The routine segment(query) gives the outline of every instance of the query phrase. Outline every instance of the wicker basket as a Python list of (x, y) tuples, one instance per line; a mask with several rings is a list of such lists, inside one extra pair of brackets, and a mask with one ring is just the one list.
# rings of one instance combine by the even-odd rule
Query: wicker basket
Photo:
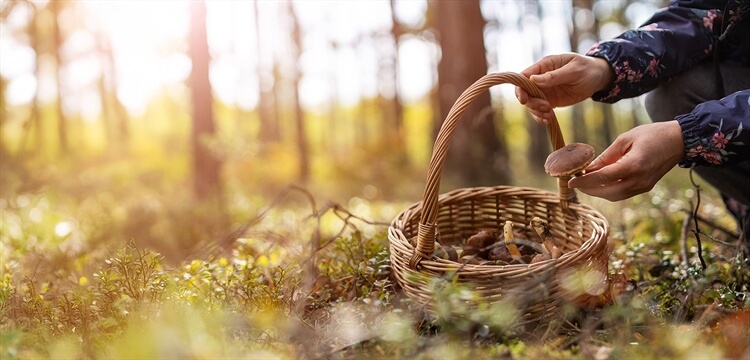
[[(601, 292), (602, 286), (594, 285), (595, 290), (584, 293), (567, 285), (566, 278), (571, 274), (596, 274), (588, 282), (604, 284), (606, 279), (608, 222), (601, 214), (589, 206), (578, 203), (573, 190), (566, 188), (567, 179), (560, 179), (557, 194), (532, 188), (507, 186), (465, 188), (438, 195), (441, 171), (451, 136), (463, 112), (475, 97), (494, 85), (510, 83), (523, 88), (532, 96), (543, 98), (543, 93), (526, 77), (513, 73), (497, 73), (484, 76), (465, 91), (454, 104), (438, 135), (429, 166), (425, 191), (422, 202), (414, 204), (399, 214), (392, 222), (388, 233), (393, 271), (404, 292), (430, 311), (434, 310), (433, 281), (439, 278), (469, 286), (475, 291), (474, 303), (492, 303), (513, 297), (521, 307), (524, 320), (536, 320), (552, 314), (565, 302)], [(547, 219), (552, 234), (562, 246), (564, 254), (560, 257), (531, 264), (489, 265), (473, 265), (431, 257), (437, 235), (442, 244), (455, 243), (481, 229), (491, 228), (498, 229), (507, 221), (526, 226), (534, 216)], [(553, 119), (547, 127), (553, 149), (563, 147), (564, 143), (557, 120)], [(528, 236), (537, 236), (527, 227), (521, 226)], [(409, 240), (416, 236), (416, 246)]]

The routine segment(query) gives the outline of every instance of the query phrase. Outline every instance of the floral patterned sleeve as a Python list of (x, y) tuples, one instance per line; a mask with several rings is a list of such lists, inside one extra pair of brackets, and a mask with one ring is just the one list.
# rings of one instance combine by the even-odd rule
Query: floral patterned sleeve
[(686, 153), (686, 160), (680, 166), (689, 168), (692, 164), (717, 167), (734, 164), (750, 159), (750, 130), (750, 90), (743, 90), (732, 94), (720, 100), (706, 102), (699, 105), (690, 113), (678, 116), (677, 119), (682, 129)]
[[(616, 74), (616, 79), (611, 87), (593, 95), (592, 100), (613, 103), (623, 98), (635, 97), (654, 89), (663, 81), (708, 57), (720, 35), (721, 29), (719, 4), (705, 4), (705, 8), (683, 7), (680, 1), (673, 1), (670, 7), (657, 13), (638, 29), (628, 30), (613, 40), (597, 43), (587, 52), (587, 56), (602, 57), (610, 63)], [(694, 2), (687, 1), (691, 6), (695, 6)]]

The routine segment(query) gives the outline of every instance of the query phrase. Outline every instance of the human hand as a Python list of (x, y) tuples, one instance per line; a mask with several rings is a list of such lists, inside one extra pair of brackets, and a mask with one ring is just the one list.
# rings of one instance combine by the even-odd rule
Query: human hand
[(546, 100), (530, 97), (527, 92), (519, 87), (516, 87), (516, 96), (521, 104), (525, 105), (538, 123), (546, 123), (553, 116), (552, 109), (556, 107), (572, 105), (588, 98), (598, 91), (606, 88), (614, 81), (615, 75), (609, 63), (601, 58), (585, 56), (573, 53), (546, 56), (520, 73), (525, 76), (530, 78), (540, 89), (545, 94)]
[(658, 180), (685, 157), (682, 133), (680, 124), (676, 121), (660, 122), (638, 126), (622, 134), (588, 166), (584, 175), (572, 178), (568, 183), (569, 188), (576, 188), (586, 194), (606, 199), (610, 201), (619, 201), (651, 190)]

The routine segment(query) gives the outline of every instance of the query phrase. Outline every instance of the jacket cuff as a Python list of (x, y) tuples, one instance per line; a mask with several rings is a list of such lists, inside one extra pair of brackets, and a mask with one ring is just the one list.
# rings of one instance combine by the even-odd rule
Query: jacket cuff
[(686, 155), (684, 160), (677, 165), (683, 168), (689, 168), (695, 165), (702, 166), (717, 167), (721, 167), (726, 159), (727, 152), (724, 148), (726, 144), (725, 136), (721, 131), (715, 132), (711, 129), (705, 129), (702, 125), (699, 117), (692, 113), (676, 116), (676, 119), (680, 125), (683, 137), (683, 141)]
[[(623, 98), (620, 94), (621, 90), (620, 84), (624, 79), (623, 77), (617, 76), (611, 85), (607, 88), (592, 94), (591, 99), (598, 102), (610, 103), (614, 103)], [(585, 56), (601, 58), (607, 61), (614, 70), (615, 65), (611, 60), (605, 47), (599, 46), (602, 44), (597, 42), (586, 54)]]

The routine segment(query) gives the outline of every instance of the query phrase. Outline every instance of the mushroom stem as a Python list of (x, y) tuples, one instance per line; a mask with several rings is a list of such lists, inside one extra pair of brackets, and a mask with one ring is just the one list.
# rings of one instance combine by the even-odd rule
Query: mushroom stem
[(513, 223), (510, 221), (506, 221), (504, 225), (503, 229), (505, 244), (514, 261), (520, 259), (522, 255), (521, 255), (520, 251), (517, 246), (514, 242), (514, 238), (512, 228), (513, 230)]
[(562, 255), (562, 251), (556, 246), (556, 242), (549, 229), (548, 222), (538, 217), (534, 217), (531, 221), (530, 225), (535, 231), (539, 236), (542, 241), (543, 245), (543, 253), (549, 258), (557, 259)]
[(535, 255), (530, 262), (532, 264), (548, 259), (548, 257), (545, 257), (544, 254), (540, 254), (542, 253)]

